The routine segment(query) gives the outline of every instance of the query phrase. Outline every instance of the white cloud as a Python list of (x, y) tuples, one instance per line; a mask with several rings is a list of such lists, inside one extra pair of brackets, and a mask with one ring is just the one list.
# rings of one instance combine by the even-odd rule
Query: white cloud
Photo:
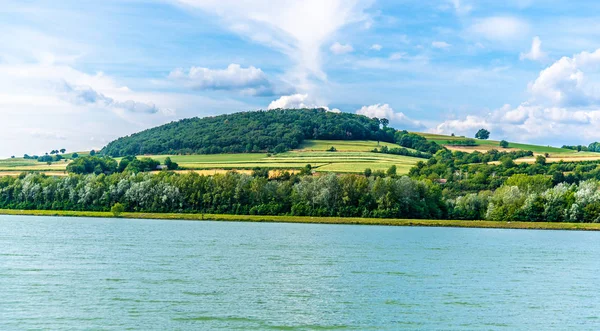
[(372, 4), (372, 0), (331, 0), (327, 1), (317, 0), (296, 1), (290, 0), (273, 1), (269, 0), (241, 1), (235, 0), (170, 0), (177, 3), (196, 8), (218, 15), (231, 30), (256, 42), (277, 50), (287, 55), (296, 63), (296, 67), (287, 74), (294, 81), (296, 88), (307, 90), (312, 88), (311, 77), (323, 80), (327, 78), (321, 67), (322, 47), (325, 43), (329, 42), (338, 30), (347, 25), (353, 23), (368, 21), (369, 17), (363, 11)]
[(372, 50), (379, 51), (383, 48), (382, 45), (378, 44), (374, 44), (369, 48)]
[(338, 42), (336, 42), (330, 46), (330, 51), (335, 54), (337, 55), (349, 53), (353, 51), (354, 50), (351, 44), (342, 44)]
[(170, 109), (159, 109), (155, 104), (148, 102), (140, 102), (131, 100), (121, 101), (117, 101), (99, 92), (88, 86), (72, 86), (65, 82), (63, 90), (68, 101), (78, 105), (93, 105), (97, 107), (112, 109), (112, 108), (124, 110), (133, 113), (140, 113), (155, 114), (160, 112), (164, 114), (172, 115), (174, 111)]
[(527, 53), (521, 53), (520, 56), (520, 60), (524, 60), (526, 59), (534, 61), (538, 61), (543, 59), (546, 57), (546, 53), (544, 53), (541, 49), (541, 39), (537, 36), (533, 38), (533, 39), (530, 51)]
[(470, 28), (470, 32), (480, 37), (493, 41), (500, 41), (504, 42), (522, 38), (529, 33), (529, 24), (525, 21), (515, 17), (507, 16), (496, 16), (477, 20)]
[(570, 57), (564, 57), (557, 61), (547, 68), (541, 71), (537, 79), (529, 84), (530, 99), (513, 108), (509, 104), (486, 115), (469, 115), (462, 119), (447, 120), (431, 130), (440, 133), (457, 133), (469, 135), (475, 134), (473, 130), (483, 127), (497, 133), (496, 137), (502, 137), (507, 139), (546, 142), (553, 142), (558, 145), (566, 143), (584, 143), (600, 139), (600, 131), (596, 128), (600, 127), (600, 48), (593, 53), (583, 52)]
[(453, 133), (470, 136), (472, 134), (477, 130), (483, 128), (490, 128), (491, 126), (489, 122), (483, 117), (469, 115), (462, 119), (458, 119), (448, 120), (440, 124), (435, 128), (434, 132), (442, 134), (442, 133), (449, 134)]
[(421, 129), (425, 127), (421, 122), (411, 119), (402, 112), (395, 112), (392, 107), (389, 106), (389, 104), (373, 104), (375, 105), (364, 106), (357, 110), (355, 114), (363, 115), (372, 118), (380, 118), (378, 119), (386, 118), (392, 123), (402, 128), (417, 129)]
[(180, 68), (173, 70), (169, 75), (169, 79), (176, 81), (180, 81), (192, 88), (201, 90), (205, 89), (220, 90), (237, 90), (249, 95), (273, 95), (273, 87), (266, 75), (262, 70), (253, 66), (246, 68), (241, 67), (239, 64), (231, 64), (225, 69), (212, 69), (201, 67), (192, 67), (187, 71)]
[(473, 9), (472, 5), (466, 4), (465, 1), (457, 0), (449, 0), (458, 15), (465, 15), (470, 13)]
[(63, 133), (55, 131), (50, 131), (38, 128), (33, 129), (27, 130), (29, 134), (30, 135), (35, 138), (38, 138), (52, 140), (66, 140), (67, 138)]
[(443, 49), (451, 47), (451, 44), (448, 43), (443, 41), (435, 41), (433, 42), (432, 43), (432, 47), (440, 49)]
[(340, 113), (341, 111), (336, 108), (331, 109), (327, 106), (324, 106), (320, 103), (310, 98), (308, 94), (294, 94), (292, 95), (282, 96), (278, 99), (273, 101), (269, 104), (268, 109), (286, 109), (321, 108), (331, 112)]
[(569, 107), (596, 106), (600, 106), (600, 81), (597, 76), (600, 74), (600, 48), (593, 53), (585, 52), (577, 54), (570, 58), (564, 57), (557, 61), (549, 67), (543, 70), (535, 81), (529, 85), (529, 90), (536, 102), (546, 104)]
[(392, 53), (389, 57), (390, 60), (399, 60), (405, 58), (406, 58), (407, 54), (404, 52), (394, 52), (396, 53)]

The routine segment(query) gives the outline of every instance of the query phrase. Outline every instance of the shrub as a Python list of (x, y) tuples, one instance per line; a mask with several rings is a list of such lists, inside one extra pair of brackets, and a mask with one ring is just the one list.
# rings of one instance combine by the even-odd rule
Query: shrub
[(125, 211), (125, 207), (120, 203), (117, 202), (111, 207), (111, 211), (115, 218), (116, 217), (120, 217), (123, 212)]

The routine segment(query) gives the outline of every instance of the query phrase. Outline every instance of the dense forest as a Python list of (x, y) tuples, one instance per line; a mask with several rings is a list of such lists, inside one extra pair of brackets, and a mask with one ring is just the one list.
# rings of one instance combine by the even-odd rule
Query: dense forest
[(243, 112), (212, 117), (184, 119), (118, 139), (108, 144), (100, 153), (115, 157), (121, 156), (151, 154), (206, 154), (229, 153), (262, 152), (268, 151), (277, 153), (296, 148), (306, 139), (359, 140), (375, 140), (395, 142), (395, 131), (381, 124), (386, 122), (360, 115), (328, 112), (323, 109), (278, 109), (278, 110)]

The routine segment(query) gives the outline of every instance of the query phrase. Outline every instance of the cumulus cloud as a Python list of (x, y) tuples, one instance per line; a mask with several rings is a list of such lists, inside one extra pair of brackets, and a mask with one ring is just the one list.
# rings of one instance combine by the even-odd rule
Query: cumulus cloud
[(232, 0), (170, 0), (182, 5), (197, 8), (220, 17), (228, 28), (242, 36), (246, 37), (253, 41), (270, 47), (287, 55), (297, 65), (287, 74), (294, 82), (296, 88), (307, 90), (311, 88), (310, 79), (315, 78), (323, 80), (327, 77), (321, 67), (322, 49), (324, 44), (330, 41), (337, 31), (348, 24), (369, 21), (369, 16), (363, 11), (372, 4), (372, 0), (308, 0), (304, 1), (284, 0), (277, 1), (267, 0), (244, 1)]
[(507, 16), (497, 16), (493, 17), (490, 17), (477, 20), (470, 28), (470, 32), (480, 37), (493, 41), (500, 41), (504, 42), (522, 38), (528, 34), (529, 30), (529, 24), (525, 21), (515, 17)]
[(451, 46), (452, 45), (448, 43), (443, 41), (436, 41), (432, 42), (432, 47), (440, 49), (444, 49), (447, 48)]
[(472, 135), (477, 128), (484, 127), (497, 133), (497, 137), (513, 138), (517, 137), (530, 141), (552, 141), (559, 145), (572, 142), (583, 143), (600, 139), (600, 133), (597, 129), (600, 125), (600, 80), (598, 76), (600, 72), (600, 49), (593, 52), (583, 52), (570, 57), (564, 57), (540, 72), (539, 76), (529, 84), (528, 90), (531, 98), (516, 107), (506, 105), (485, 115), (470, 115), (460, 119), (452, 119), (439, 124), (432, 131), (440, 133), (456, 133)]
[(546, 55), (541, 49), (541, 39), (537, 36), (533, 39), (530, 51), (527, 53), (521, 53), (520, 56), (520, 60), (524, 60), (526, 59), (534, 61), (538, 61), (543, 59), (547, 56)]
[(382, 45), (378, 44), (374, 44), (369, 48), (372, 50), (379, 51), (383, 48)]
[(331, 112), (335, 112), (337, 113), (342, 112), (336, 108), (331, 109), (327, 106), (320, 105), (319, 103), (310, 98), (308, 94), (294, 94), (292, 95), (281, 96), (279, 99), (273, 101), (269, 104), (268, 109), (292, 109), (315, 108), (321, 108)]
[(357, 110), (355, 114), (363, 115), (372, 118), (378, 118), (380, 119), (385, 118), (396, 125), (404, 128), (413, 129), (421, 129), (425, 127), (421, 122), (412, 119), (407, 116), (401, 112), (395, 112), (392, 107), (389, 106), (389, 104), (373, 104), (375, 105), (364, 106)]
[(212, 69), (201, 67), (192, 67), (187, 70), (180, 68), (173, 70), (169, 75), (169, 79), (181, 82), (194, 89), (202, 90), (206, 89), (217, 90), (237, 90), (249, 95), (274, 95), (273, 85), (262, 70), (253, 66), (246, 68), (241, 67), (239, 64), (231, 64), (225, 69)]
[(596, 106), (600, 105), (600, 81), (596, 78), (600, 71), (600, 48), (593, 53), (585, 52), (577, 54), (572, 57), (564, 57), (542, 71), (536, 80), (529, 85), (529, 90), (536, 102), (546, 104), (569, 107)]
[(330, 51), (335, 54), (337, 55), (349, 53), (353, 51), (354, 50), (351, 44), (342, 44), (338, 42), (336, 42), (330, 46)]

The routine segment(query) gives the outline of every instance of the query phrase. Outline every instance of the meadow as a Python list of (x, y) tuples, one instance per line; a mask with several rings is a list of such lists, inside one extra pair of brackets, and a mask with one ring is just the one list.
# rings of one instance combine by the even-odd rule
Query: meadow
[[(412, 157), (374, 153), (369, 151), (383, 146), (394, 147), (402, 147), (396, 144), (372, 141), (345, 141), (323, 140), (313, 141), (309, 140), (297, 149), (289, 152), (269, 155), (265, 153), (251, 154), (178, 155), (167, 156), (182, 167), (186, 169), (202, 170), (211, 169), (251, 169), (257, 167), (265, 168), (298, 170), (310, 164), (316, 172), (362, 173), (367, 168), (374, 170), (386, 170), (393, 165), (396, 165), (399, 174), (406, 174), (412, 166), (422, 159)], [(162, 162), (166, 159), (167, 155), (155, 156), (150, 157)], [(336, 152), (326, 151), (335, 146)]]
[[(451, 136), (427, 133), (416, 133), (422, 136), (437, 143), (442, 145), (451, 150), (457, 151), (472, 152), (476, 151), (485, 152), (494, 149), (501, 151), (507, 151), (520, 150), (531, 151), (536, 155), (543, 155), (547, 158), (546, 162), (561, 162), (559, 161), (570, 162), (600, 160), (600, 153), (590, 152), (578, 152), (574, 150), (564, 148), (509, 142), (508, 148), (503, 148), (499, 146), (500, 141), (490, 140), (474, 139), (478, 146), (464, 146), (452, 145), (452, 141), (463, 140), (470, 137), (460, 136)], [(528, 157), (515, 160), (518, 163), (531, 163), (535, 162), (535, 158)]]
[[(367, 168), (384, 171), (396, 164), (398, 174), (406, 174), (412, 166), (423, 159), (412, 157), (369, 152), (375, 149), (384, 146), (391, 148), (402, 146), (390, 143), (371, 141), (308, 140), (298, 149), (278, 154), (256, 153), (230, 154), (178, 155), (143, 155), (143, 157), (149, 157), (163, 163), (168, 156), (183, 169), (190, 170), (203, 174), (220, 173), (230, 170), (247, 171), (257, 167), (279, 170), (297, 171), (310, 163), (315, 172), (362, 173)], [(11, 175), (15, 176), (21, 173), (30, 171), (47, 173), (49, 175), (61, 175), (65, 173), (68, 162), (60, 161), (50, 165), (34, 160), (26, 160), (22, 158), (0, 160), (0, 176)], [(326, 151), (335, 146), (336, 152)]]
[[(256, 153), (227, 154), (179, 155), (142, 155), (163, 163), (168, 156), (183, 169), (204, 174), (222, 173), (232, 170), (243, 172), (248, 172), (257, 167), (270, 169), (274, 171), (297, 171), (310, 164), (314, 171), (324, 173), (330, 172), (341, 173), (362, 173), (368, 168), (374, 171), (380, 170), (385, 171), (393, 165), (397, 167), (397, 174), (407, 174), (415, 164), (423, 159), (413, 157), (370, 152), (374, 149), (386, 146), (391, 149), (402, 147), (393, 143), (369, 141), (311, 140), (307, 140), (298, 149), (278, 154)], [(554, 147), (514, 143), (510, 143), (509, 148), (505, 149), (501, 148), (498, 141), (474, 139), (479, 146), (451, 146), (452, 141), (466, 138), (424, 133), (418, 134), (445, 146), (450, 149), (471, 152), (477, 150), (483, 152), (493, 149), (509, 151), (519, 149), (530, 150), (537, 154), (548, 154), (547, 162), (574, 162), (600, 159), (600, 153), (586, 152), (577, 152), (573, 150)], [(42, 172), (52, 176), (65, 176), (68, 162), (64, 160), (50, 164), (31, 159), (13, 158), (0, 161), (0, 176), (16, 176), (23, 172)], [(530, 163), (535, 162), (535, 158), (516, 159), (517, 163), (525, 162)], [(335, 147), (335, 151), (328, 151), (331, 147)], [(80, 155), (87, 155), (83, 151)], [(72, 154), (65, 154), (66, 158)]]

